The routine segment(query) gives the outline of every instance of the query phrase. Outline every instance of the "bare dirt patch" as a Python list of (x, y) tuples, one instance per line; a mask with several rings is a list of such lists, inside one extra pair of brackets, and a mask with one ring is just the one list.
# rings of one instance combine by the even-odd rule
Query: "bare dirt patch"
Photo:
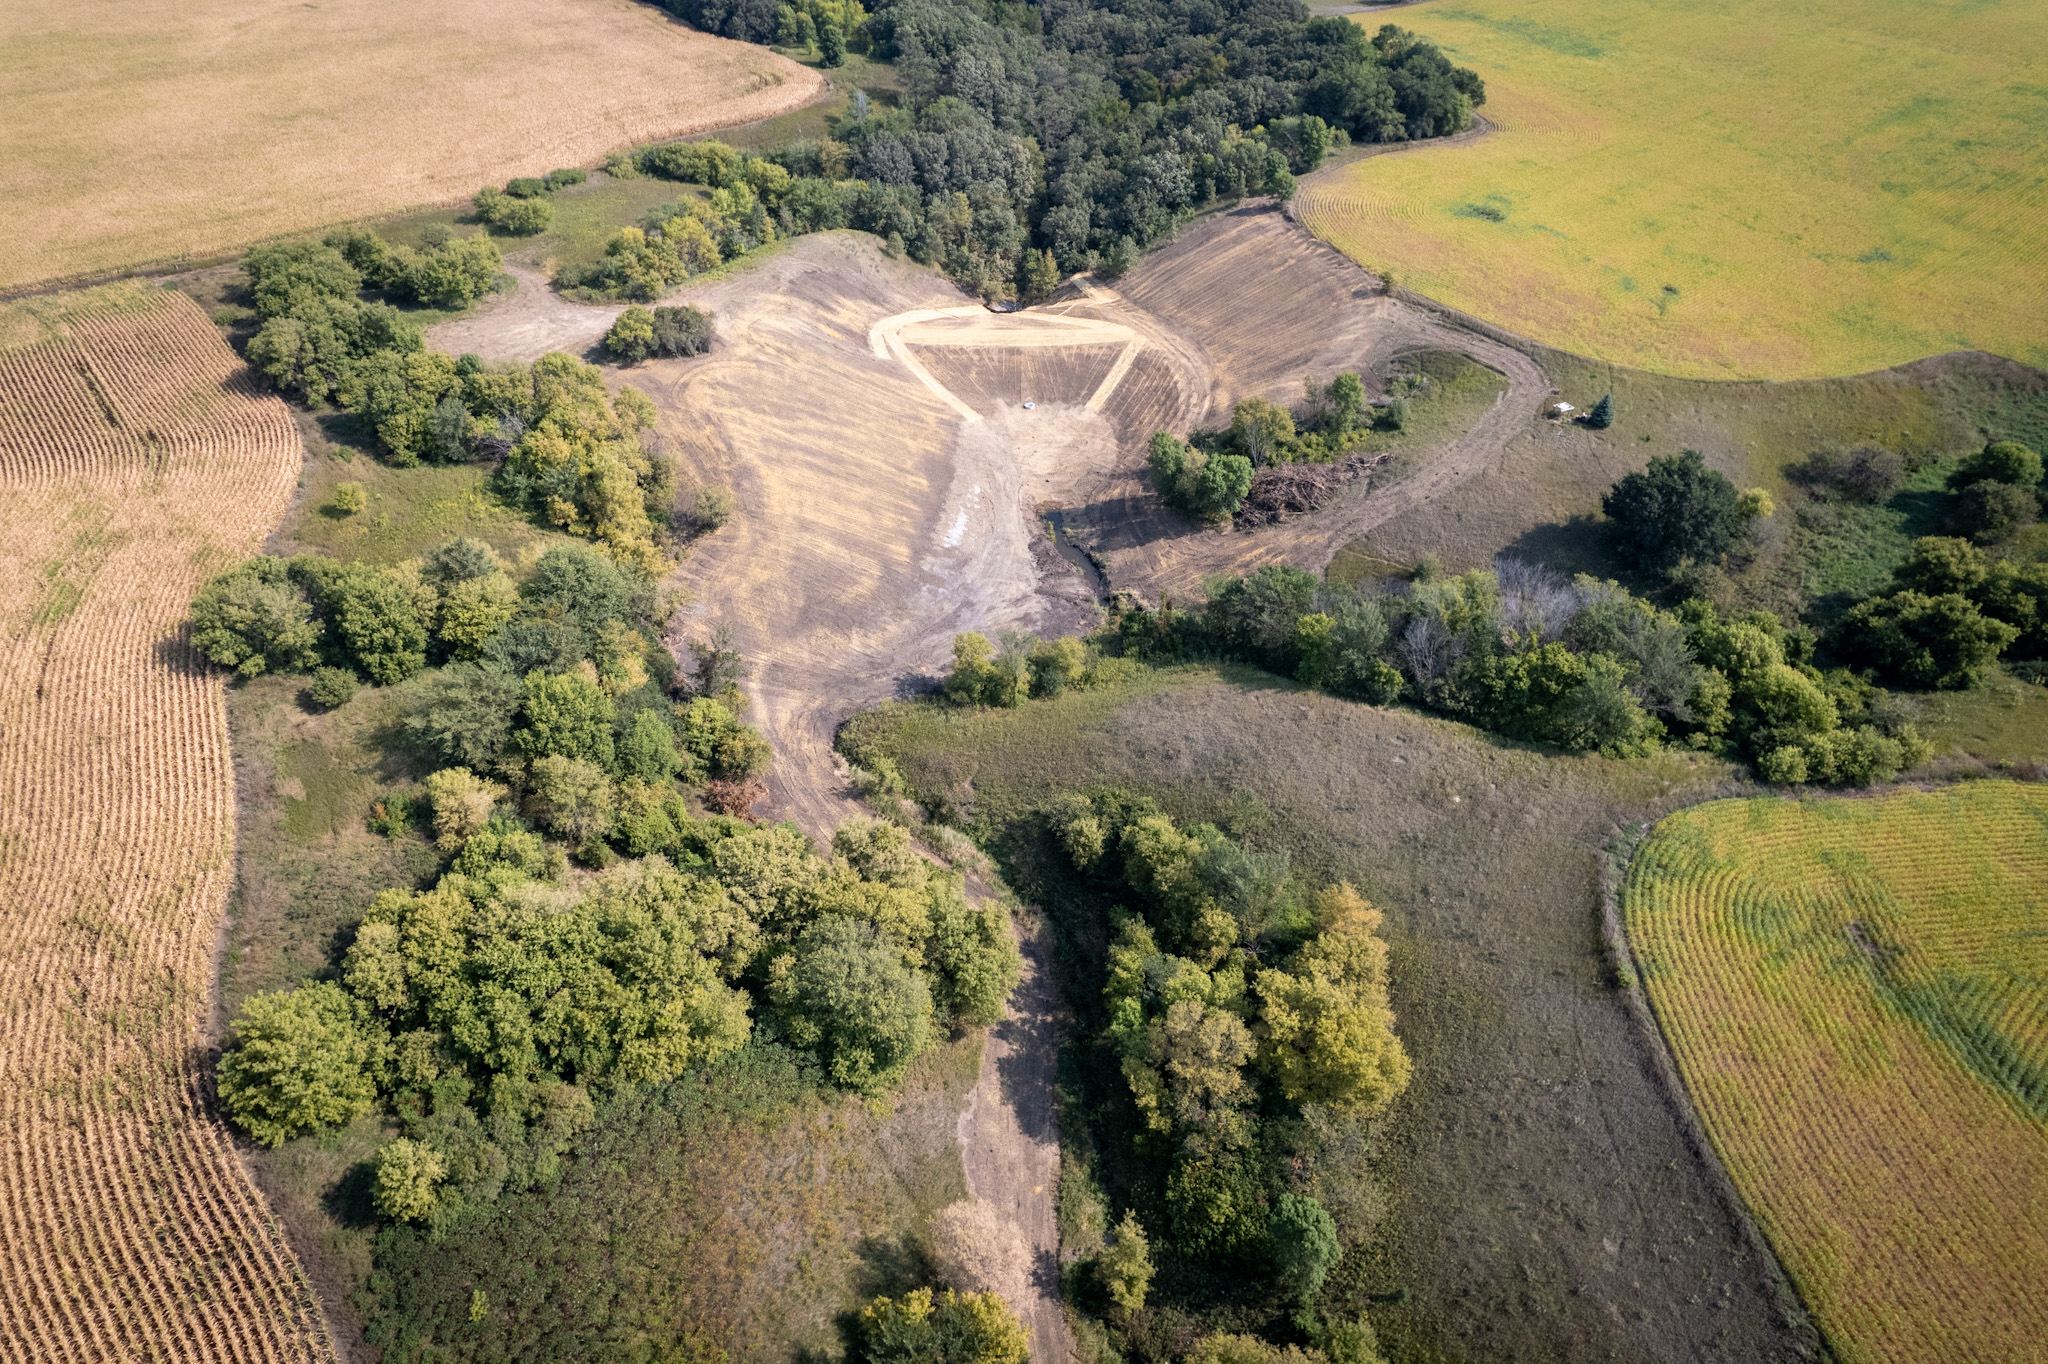
[(248, 0), (14, 1), (0, 15), (0, 237), (7, 241), (0, 288), (233, 249), (263, 236), (468, 196), (481, 184), (595, 162), (622, 145), (751, 121), (808, 103), (826, 90), (821, 75), (764, 49), (697, 33), (652, 7), (625, 0), (465, 0), (423, 5), (394, 0), (279, 6)]

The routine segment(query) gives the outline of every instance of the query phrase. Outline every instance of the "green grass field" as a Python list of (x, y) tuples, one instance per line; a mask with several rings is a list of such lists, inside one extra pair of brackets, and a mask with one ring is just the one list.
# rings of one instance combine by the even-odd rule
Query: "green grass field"
[(1304, 186), (1299, 201), (1306, 223), (1355, 258), (1412, 289), (1552, 345), (1592, 357), (1686, 376), (1784, 378), (1860, 373), (1940, 352), (1976, 348), (2048, 366), (2048, 77), (2048, 4), (2040, 0), (1764, 4), (1756, 0), (1435, 0), (1395, 16), (1486, 78), (1494, 132), (1467, 144), (1363, 158)]

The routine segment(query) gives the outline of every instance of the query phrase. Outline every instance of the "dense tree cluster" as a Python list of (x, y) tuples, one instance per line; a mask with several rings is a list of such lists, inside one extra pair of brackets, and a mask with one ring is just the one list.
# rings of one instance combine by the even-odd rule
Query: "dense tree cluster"
[(691, 818), (674, 800), (665, 847), (578, 885), (563, 880), (491, 788), (466, 774), (437, 793), (457, 814), (435, 819), (451, 861), (431, 890), (385, 892), (369, 907), (335, 979), (253, 997), (238, 1016), (219, 1072), (222, 1103), (231, 1118), (268, 1145), (383, 1108), (405, 1133), (378, 1157), (377, 1203), (387, 1216), (417, 1221), (454, 1217), (466, 1206), (553, 1179), (570, 1139), (592, 1120), (592, 1101), (627, 1085), (662, 1084), (737, 1049), (763, 1027), (813, 1051), (835, 1082), (871, 1093), (892, 1082), (934, 1033), (953, 1022), (993, 1022), (1019, 968), (1001, 906), (968, 904), (960, 877), (928, 867), (894, 825), (848, 824), (825, 854), (789, 826), (757, 827), (726, 817)]
[(2024, 564), (1991, 559), (1965, 539), (1930, 537), (1916, 541), (1908, 559), (1896, 570), (1888, 590), (1854, 607), (1836, 627), (1835, 648), (1847, 659), (1896, 684), (1918, 689), (1959, 689), (1976, 685), (2000, 655), (2031, 661), (2048, 658), (2048, 564)]
[[(1117, 1195), (1136, 1205), (1091, 1249), (1075, 1290), (1137, 1356), (1165, 1357), (1148, 1302), (1159, 1278), (1180, 1298), (1206, 1277), (1269, 1283), (1319, 1350), (1289, 1349), (1298, 1364), (1373, 1362), (1369, 1325), (1324, 1318), (1317, 1307), (1324, 1281), (1368, 1227), (1336, 1216), (1315, 1194), (1365, 1176), (1349, 1165), (1335, 1184), (1312, 1179), (1325, 1139), (1341, 1131), (1354, 1143), (1406, 1088), (1411, 1069), (1389, 1006), (1388, 952), (1378, 912), (1343, 882), (1314, 892), (1294, 874), (1286, 851), (1256, 851), (1210, 824), (1177, 822), (1150, 800), (1112, 788), (1058, 798), (1045, 813), (1046, 833), (1087, 890), (1059, 897), (1107, 937), (1082, 974), (1101, 1002), (1077, 1010), (1099, 1042), (1076, 1045), (1098, 1091), (1090, 1108), (1074, 1112), (1076, 1147), (1115, 1167)], [(1227, 1338), (1217, 1350), (1264, 1362), (1284, 1351), (1250, 1336)], [(1177, 1357), (1189, 1349), (1183, 1334), (1171, 1348)]]
[[(907, 93), (902, 108), (860, 107), (835, 130), (836, 152), (788, 169), (816, 181), (802, 191), (833, 207), (791, 214), (798, 221), (872, 231), (989, 298), (1014, 291), (1046, 251), (1059, 272), (1095, 268), (1112, 275), (1208, 202), (1251, 194), (1291, 195), (1295, 175), (1314, 167), (1339, 138), (1383, 141), (1440, 136), (1469, 128), (1485, 89), (1473, 71), (1452, 66), (1434, 46), (1389, 24), (1372, 37), (1345, 18), (1312, 19), (1296, 0), (1192, 0), (1144, 9), (1074, 0), (1031, 6), (983, 6), (963, 0), (898, 0), (878, 7), (847, 38), (897, 65)], [(671, 8), (695, 25), (731, 37), (763, 43), (803, 23), (769, 0), (671, 0)]]

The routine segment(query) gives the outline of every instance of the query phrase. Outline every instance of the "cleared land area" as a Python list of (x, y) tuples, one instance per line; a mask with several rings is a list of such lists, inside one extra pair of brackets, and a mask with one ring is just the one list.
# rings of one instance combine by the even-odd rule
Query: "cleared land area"
[(0, 12), (0, 234), (0, 289), (172, 259), (221, 253), (262, 237), (469, 195), (481, 184), (595, 162), (620, 145), (764, 118), (816, 98), (824, 88), (819, 74), (763, 49), (701, 34), (633, 0), (463, 0), (431, 6), (379, 0), (341, 5), (266, 5), (253, 0), (146, 0), (139, 4), (18, 0)]
[(1491, 742), (1467, 728), (1398, 709), (1347, 703), (1247, 669), (1197, 667), (1145, 673), (1128, 685), (1000, 710), (901, 709), (867, 725), (922, 800), (944, 800), (995, 853), (1012, 885), (1056, 922), (1073, 874), (1034, 814), (1061, 792), (1107, 783), (1154, 795), (1178, 819), (1215, 821), (1258, 852), (1287, 848), (1305, 879), (1351, 878), (1387, 915), (1398, 1030), (1415, 1063), (1415, 1081), (1380, 1125), (1371, 1166), (1389, 1201), (1374, 1247), (1339, 1264), (1333, 1302), (1368, 1309), (1391, 1359), (1403, 1361), (1790, 1361), (1806, 1357), (1814, 1338), (1789, 1320), (1768, 1261), (1754, 1252), (1675, 1117), (1607, 964), (1597, 927), (1600, 851), (1615, 823), (1714, 792), (1727, 769), (1702, 757), (1674, 753), (1638, 763), (1558, 756)]
[(233, 870), (234, 794), (221, 683), (185, 641), (180, 628), (197, 584), (257, 546), (289, 503), (301, 460), (298, 433), (283, 402), (259, 393), (197, 306), (169, 291), (117, 288), (0, 311), (0, 491), (9, 529), (0, 546), (0, 905), (0, 1033), (0, 1359), (314, 1361), (332, 1357), (324, 1329), (295, 1262), (207, 1104), (203, 1067), (212, 955)]
[(2048, 208), (2048, 139), (2043, 138), (2048, 11), (2038, 0), (1983, 6), (1922, 5), (1907, 0), (1799, 5), (1683, 0), (1647, 6), (1624, 0), (1439, 0), (1393, 16), (1486, 79), (1492, 134), (1460, 145), (1373, 156), (1305, 181), (1297, 202), (1307, 224), (1357, 259), (1423, 294), (1564, 350), (1668, 373), (1701, 377), (1778, 379), (1859, 373), (1954, 350), (1978, 349), (2048, 365), (2048, 257), (2038, 225)]
[(1653, 1006), (1716, 1148), (1844, 1362), (1954, 1359), (1999, 1364), (2039, 1359), (2048, 1314), (2048, 985), (2048, 792), (2035, 785), (1976, 783), (1930, 794), (1904, 792), (1868, 801), (1716, 801), (1666, 818), (1636, 853), (1625, 892), (1626, 923)]

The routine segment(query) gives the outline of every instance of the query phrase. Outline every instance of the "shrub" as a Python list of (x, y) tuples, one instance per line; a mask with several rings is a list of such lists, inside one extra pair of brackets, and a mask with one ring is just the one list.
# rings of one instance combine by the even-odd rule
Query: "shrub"
[(707, 778), (729, 782), (745, 782), (765, 774), (772, 762), (773, 751), (759, 731), (743, 723), (723, 701), (713, 697), (699, 697), (691, 701), (678, 720), (677, 729), (687, 775), (694, 779)]
[(538, 617), (561, 622), (592, 634), (607, 622), (627, 619), (636, 614), (637, 590), (615, 563), (595, 550), (583, 545), (565, 545), (544, 552), (519, 592), (529, 612)]
[(1994, 543), (2008, 538), (2037, 519), (2040, 507), (2033, 488), (1989, 480), (1970, 483), (1961, 492), (1950, 518), (1952, 525), (1980, 543)]
[(1744, 526), (1737, 491), (1723, 475), (1708, 469), (1698, 451), (1687, 450), (1678, 456), (1653, 458), (1645, 471), (1624, 476), (1603, 498), (1602, 505), (1618, 550), (1644, 572), (1661, 573), (1688, 559), (1711, 562), (1734, 545)]
[(379, 685), (391, 685), (417, 674), (426, 663), (427, 631), (412, 590), (396, 572), (344, 564), (325, 571), (320, 597), (333, 629), (333, 636), (363, 672)]
[(559, 168), (549, 172), (546, 178), (548, 189), (555, 190), (586, 182), (588, 178), (587, 172), (574, 168)]
[(667, 783), (673, 779), (682, 766), (682, 759), (676, 748), (672, 727), (655, 710), (649, 709), (638, 713), (619, 747), (618, 757), (621, 773), (647, 783)]
[(951, 1290), (936, 1298), (930, 1289), (916, 1289), (899, 1300), (879, 1296), (862, 1310), (857, 1325), (861, 1355), (867, 1364), (1028, 1364), (1030, 1353), (1026, 1331), (1008, 1306), (995, 1294), (961, 1294)]
[(614, 704), (589, 677), (578, 673), (546, 674), (535, 672), (525, 678), (519, 728), (513, 737), (521, 751), (530, 758), (555, 756), (590, 762), (608, 773), (615, 765)]
[(483, 830), (490, 823), (495, 805), (509, 793), (502, 785), (477, 777), (469, 769), (457, 767), (434, 772), (425, 781), (427, 797), (432, 806), (436, 845), (445, 855), (457, 852), (467, 840)]
[(1202, 1156), (1184, 1156), (1168, 1175), (1166, 1201), (1176, 1245), (1189, 1259), (1228, 1259), (1256, 1252), (1265, 1239), (1267, 1215), (1263, 1187), (1241, 1155), (1225, 1152)]
[(1967, 458), (1949, 478), (1951, 488), (1963, 489), (1979, 483), (1989, 482), (2013, 485), (2032, 490), (2042, 482), (2043, 462), (2041, 456), (2029, 447), (2016, 441), (1997, 441), (1989, 443), (1978, 453)]
[(524, 199), (538, 198), (553, 189), (547, 179), (539, 177), (517, 177), (507, 182), (504, 193), (509, 196)]
[(527, 809), (538, 823), (579, 849), (609, 832), (617, 803), (617, 792), (603, 768), (591, 761), (551, 753), (534, 760), (529, 774)]
[(705, 486), (698, 490), (692, 502), (691, 515), (699, 534), (708, 534), (721, 528), (730, 520), (735, 504), (730, 490), (720, 486)]
[(442, 588), (435, 606), (435, 637), (453, 659), (480, 659), (516, 615), (519, 603), (517, 591), (508, 574), (494, 571), (485, 576), (458, 580)]
[(603, 339), (603, 346), (608, 355), (624, 363), (639, 363), (654, 353), (655, 345), (654, 317), (648, 310), (636, 306), (625, 309), (615, 321)]
[(830, 915), (809, 925), (798, 939), (793, 954), (776, 959), (769, 990), (793, 1042), (816, 1049), (832, 1080), (845, 1087), (872, 1094), (894, 1082), (930, 1039), (933, 1009), (929, 988), (919, 974), (903, 964), (901, 950), (881, 936), (873, 925)]
[(384, 1216), (399, 1221), (427, 1221), (438, 1204), (438, 1188), (446, 1173), (446, 1164), (440, 1154), (422, 1143), (400, 1138), (381, 1147), (374, 1159), (373, 1204)]
[(1948, 690), (1976, 686), (2001, 651), (2018, 637), (2018, 629), (1983, 615), (1971, 600), (1955, 593), (1932, 597), (1909, 590), (1861, 603), (1844, 618), (1837, 630), (1837, 648), (1854, 663), (1872, 668), (1890, 681), (1915, 689)]
[(351, 481), (336, 484), (333, 490), (332, 504), (336, 511), (346, 516), (351, 516), (362, 512), (366, 505), (366, 496), (364, 488), (360, 483)]
[(1115, 1229), (1111, 1242), (1098, 1259), (1096, 1273), (1111, 1301), (1127, 1315), (1136, 1313), (1143, 1308), (1154, 1273), (1148, 1239), (1134, 1212), (1127, 1211)]
[(1379, 1112), (1405, 1089), (1412, 1067), (1396, 1032), (1388, 1000), (1387, 945), (1378, 934), (1382, 916), (1346, 883), (1324, 889), (1315, 903), (1321, 931), (1282, 969), (1258, 971), (1260, 1061), (1290, 1100), (1370, 1113)]
[(1306, 1195), (1284, 1193), (1276, 1201), (1267, 1226), (1279, 1279), (1303, 1301), (1311, 1300), (1320, 1290), (1325, 1279), (1343, 1255), (1334, 1221), (1320, 1202)]
[(1216, 1333), (1203, 1338), (1186, 1357), (1186, 1364), (1324, 1364), (1325, 1357), (1318, 1351), (1305, 1351), (1295, 1345), (1277, 1346), (1251, 1335)]
[(712, 345), (714, 315), (692, 305), (657, 307), (653, 313), (654, 353), (667, 356), (686, 357), (708, 353)]
[(305, 1130), (348, 1123), (370, 1112), (376, 1095), (369, 1071), (378, 1058), (354, 1004), (337, 984), (311, 982), (294, 990), (261, 993), (248, 998), (231, 1026), (229, 1043), (218, 1068), (219, 1096), (226, 1115), (261, 1144), (274, 1147)]
[(1830, 487), (1848, 500), (1871, 504), (1882, 503), (1890, 498), (1905, 477), (1905, 461), (1898, 453), (1873, 445), (1863, 445), (1844, 451), (1816, 451), (1801, 465), (1790, 471), (1794, 478), (1811, 486)]
[(359, 680), (353, 672), (345, 669), (329, 667), (313, 669), (308, 690), (309, 699), (316, 705), (329, 711), (345, 705), (353, 698), (359, 687)]
[(519, 236), (537, 235), (551, 225), (555, 209), (546, 200), (538, 198), (520, 198), (505, 196), (498, 199), (484, 215), (486, 221), (510, 235)]
[(519, 677), (502, 670), (464, 661), (443, 669), (429, 682), (417, 708), (405, 721), (405, 728), (411, 739), (444, 764), (477, 770), (487, 768), (497, 761), (510, 743), (513, 723), (524, 695)]

